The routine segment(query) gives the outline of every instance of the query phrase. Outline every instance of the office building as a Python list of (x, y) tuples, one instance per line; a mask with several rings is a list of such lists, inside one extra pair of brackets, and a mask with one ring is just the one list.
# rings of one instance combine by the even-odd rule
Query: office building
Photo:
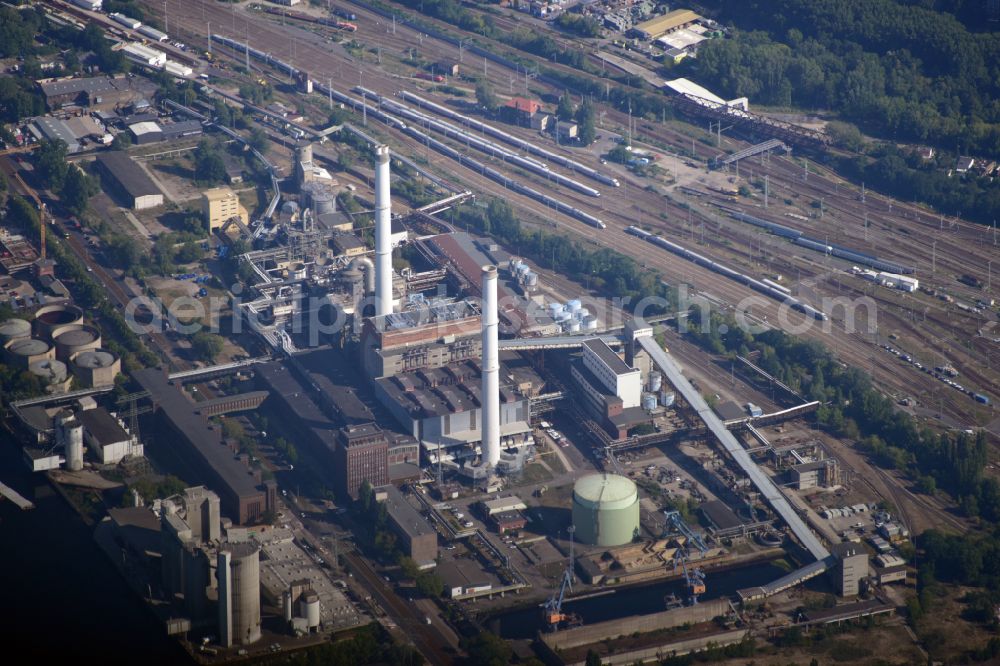
[(381, 486), (388, 483), (388, 442), (382, 429), (374, 423), (366, 424), (346, 426), (339, 431), (339, 440), (335, 455), (337, 465), (335, 470), (338, 492), (357, 500), (360, 487), (366, 480), (373, 486)]

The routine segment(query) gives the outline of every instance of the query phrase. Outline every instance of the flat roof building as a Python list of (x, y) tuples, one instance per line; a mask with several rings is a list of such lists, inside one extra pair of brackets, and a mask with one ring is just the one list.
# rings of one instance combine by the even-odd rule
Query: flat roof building
[(699, 508), (707, 520), (715, 530), (720, 531), (729, 530), (739, 526), (743, 523), (734, 512), (724, 503), (718, 500), (713, 500), (702, 504)]
[(860, 581), (869, 575), (868, 552), (859, 544), (848, 542), (832, 545), (831, 551), (838, 561), (832, 572), (834, 577), (835, 587), (839, 595), (843, 597), (857, 596), (859, 592)]
[(121, 151), (112, 151), (98, 155), (96, 161), (100, 171), (108, 179), (108, 183), (121, 195), (125, 198), (128, 206), (136, 210), (141, 210), (155, 207), (163, 204), (164, 200), (163, 194), (149, 176), (125, 153)]
[(126, 431), (118, 420), (102, 407), (94, 409), (82, 411), (76, 416), (83, 427), (84, 440), (91, 451), (95, 453), (101, 464), (116, 464), (128, 455), (143, 456), (143, 447), (136, 437)]
[(40, 141), (52, 141), (61, 140), (67, 145), (67, 153), (71, 154), (81, 151), (81, 146), (76, 135), (69, 126), (66, 121), (48, 116), (36, 118), (29, 127), (29, 131)]
[(525, 511), (527, 507), (523, 501), (516, 496), (509, 496), (507, 497), (500, 497), (482, 502), (483, 508), (488, 516), (509, 511)]
[(638, 24), (632, 30), (632, 35), (645, 40), (655, 40), (670, 32), (684, 28), (702, 19), (702, 17), (691, 10), (685, 9), (677, 9)]
[(156, 89), (155, 84), (142, 77), (130, 77), (122, 76), (117, 78), (103, 77), (70, 78), (41, 82), (39, 85), (50, 110), (55, 110), (67, 106), (79, 106), (109, 110), (152, 95)]
[(384, 489), (386, 493), (385, 503), (390, 523), (402, 540), (404, 553), (416, 562), (417, 566), (423, 569), (435, 567), (438, 553), (437, 538), (437, 532), (417, 510), (408, 502), (399, 489), (394, 486), (386, 486)]
[(245, 226), (249, 224), (249, 216), (247, 210), (242, 206), (236, 193), (228, 187), (218, 187), (203, 191), (201, 201), (203, 218), (211, 232), (223, 226), (231, 218), (239, 218)]
[(172, 384), (163, 372), (154, 368), (137, 371), (134, 376), (142, 388), (150, 392), (152, 400), (160, 416), (178, 437), (173, 438), (171, 450), (204, 483), (219, 495), (223, 512), (239, 525), (256, 523), (269, 511), (274, 511), (277, 505), (276, 486), (273, 481), (262, 482), (259, 471), (249, 467), (249, 456), (241, 455), (222, 439), (221, 430), (197, 412), (198, 407), (186, 398), (178, 385)]

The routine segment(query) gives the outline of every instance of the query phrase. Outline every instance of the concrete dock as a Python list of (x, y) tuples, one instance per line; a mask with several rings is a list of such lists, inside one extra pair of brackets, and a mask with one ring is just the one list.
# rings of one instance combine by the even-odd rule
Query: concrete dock
[(0, 481), (0, 495), (15, 503), (20, 509), (25, 510), (35, 509), (35, 505), (21, 495), (16, 491)]

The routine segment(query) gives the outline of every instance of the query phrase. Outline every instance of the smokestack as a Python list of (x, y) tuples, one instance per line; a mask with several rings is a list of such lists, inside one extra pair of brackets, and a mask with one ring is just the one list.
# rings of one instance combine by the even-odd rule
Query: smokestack
[(375, 178), (376, 196), (375, 243), (375, 279), (376, 316), (392, 313), (391, 221), (389, 146), (379, 145), (376, 149), (377, 162)]
[(498, 330), (497, 267), (491, 265), (482, 267), (482, 418), (482, 454), (484, 463), (495, 467), (500, 461), (500, 419), (499, 386)]

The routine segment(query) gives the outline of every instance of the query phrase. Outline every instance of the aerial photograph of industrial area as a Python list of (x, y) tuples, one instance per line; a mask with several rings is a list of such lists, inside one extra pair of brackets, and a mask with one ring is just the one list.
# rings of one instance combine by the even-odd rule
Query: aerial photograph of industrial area
[(1000, 263), (1000, 0), (703, 0), (677, 5), (658, 0), (4, 0), (0, 6), (0, 566), (3, 664), (534, 666), (775, 666), (1000, 664), (1000, 306), (992, 292), (992, 262)]

